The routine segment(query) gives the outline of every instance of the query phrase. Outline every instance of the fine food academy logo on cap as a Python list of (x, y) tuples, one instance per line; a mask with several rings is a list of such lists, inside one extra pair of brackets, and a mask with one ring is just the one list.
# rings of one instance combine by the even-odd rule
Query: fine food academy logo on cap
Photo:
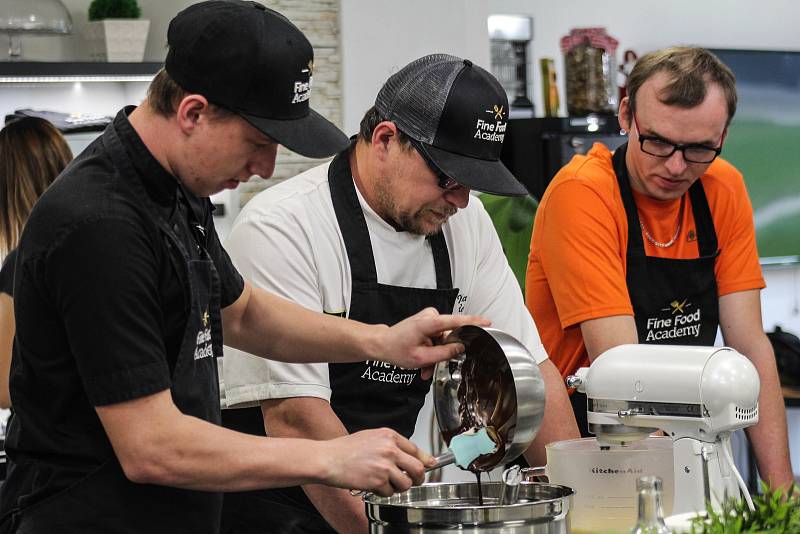
[(307, 101), (311, 95), (311, 86), (313, 81), (314, 59), (308, 61), (307, 67), (301, 70), (301, 74), (308, 74), (308, 81), (295, 81), (293, 89), (294, 93), (292, 104), (295, 104)]
[(476, 129), (473, 138), (491, 142), (498, 142), (502, 144), (507, 126), (507, 122), (502, 120), (505, 114), (503, 105), (495, 105), (484, 112), (493, 116), (493, 121), (487, 121), (481, 118), (478, 119), (475, 127)]

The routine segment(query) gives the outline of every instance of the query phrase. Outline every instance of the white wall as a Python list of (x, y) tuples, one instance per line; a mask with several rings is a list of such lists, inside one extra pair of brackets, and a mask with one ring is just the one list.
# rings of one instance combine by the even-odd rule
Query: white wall
[(341, 29), (343, 72), (343, 112), (345, 133), (356, 134), (362, 114), (373, 104), (378, 91), (388, 77), (414, 59), (432, 53), (447, 53), (470, 59), (481, 66), (487, 66), (489, 62), (488, 39), (486, 21), (488, 4), (482, 1), (466, 0), (433, 1), (429, 0), (341, 0)]
[[(762, 308), (764, 328), (772, 331), (777, 324), (784, 330), (792, 332), (800, 337), (800, 266), (796, 265), (767, 266), (763, 268), (768, 287), (762, 292)], [(798, 472), (800, 472), (800, 458), (798, 458)], [(798, 239), (800, 242), (800, 229), (798, 229)]]

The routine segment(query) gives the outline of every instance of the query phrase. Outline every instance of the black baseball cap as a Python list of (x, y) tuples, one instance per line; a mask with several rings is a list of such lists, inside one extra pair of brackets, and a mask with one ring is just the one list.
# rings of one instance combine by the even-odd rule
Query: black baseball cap
[(507, 127), (508, 103), (505, 91), (499, 83), (490, 73), (468, 60), (445, 54), (432, 54), (411, 62), (389, 78), (378, 94), (375, 104), (377, 112), (385, 119), (394, 122), (398, 129), (416, 141), (415, 145), (441, 172), (468, 188), (487, 193), (508, 196), (523, 196), (529, 193), (499, 159)]
[(348, 138), (333, 124), (309, 107), (309, 101), (314, 64), (312, 47), (303, 33), (284, 16), (256, 2), (236, 0), (211, 0), (192, 5), (177, 14), (170, 23), (168, 31), (169, 49), (164, 67), (172, 79), (186, 91), (202, 94), (211, 102), (238, 114), (269, 137), (299, 154), (314, 158), (328, 157), (348, 147)]

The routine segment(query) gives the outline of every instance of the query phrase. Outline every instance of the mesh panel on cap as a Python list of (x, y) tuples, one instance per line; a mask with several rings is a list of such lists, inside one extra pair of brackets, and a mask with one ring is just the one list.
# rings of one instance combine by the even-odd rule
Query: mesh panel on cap
[(414, 61), (389, 78), (377, 96), (375, 105), (378, 111), (385, 119), (393, 121), (400, 130), (417, 140), (429, 144), (433, 143), (441, 115), (452, 85), (464, 64), (460, 58), (445, 54), (432, 54)]

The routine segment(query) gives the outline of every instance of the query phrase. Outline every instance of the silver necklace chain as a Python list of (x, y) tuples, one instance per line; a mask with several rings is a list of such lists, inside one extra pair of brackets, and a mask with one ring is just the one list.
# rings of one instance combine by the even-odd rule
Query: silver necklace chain
[(678, 223), (674, 234), (670, 240), (664, 243), (655, 240), (646, 228), (641, 220), (641, 214), (640, 217), (640, 226), (647, 240), (653, 245), (660, 248), (667, 248), (673, 245), (676, 241), (680, 233), (685, 202), (685, 195), (682, 197), (678, 217)]

